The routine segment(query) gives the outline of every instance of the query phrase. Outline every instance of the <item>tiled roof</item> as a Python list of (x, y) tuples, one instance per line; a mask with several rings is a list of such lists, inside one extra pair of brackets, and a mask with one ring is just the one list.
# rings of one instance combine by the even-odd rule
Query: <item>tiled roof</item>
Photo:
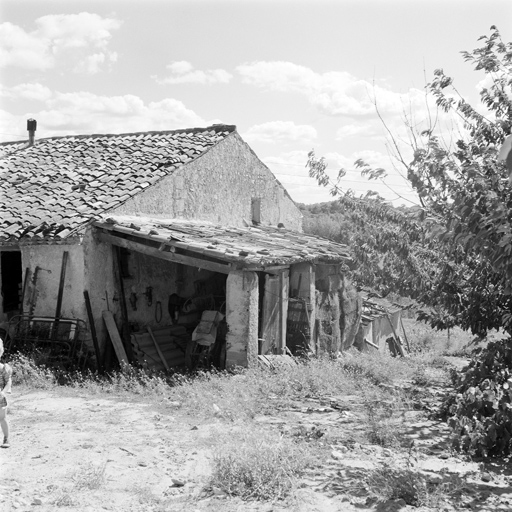
[(348, 263), (350, 259), (347, 246), (309, 234), (301, 233), (281, 228), (260, 225), (241, 228), (235, 227), (228, 227), (195, 221), (154, 219), (126, 216), (116, 216), (93, 222), (94, 226), (107, 230), (112, 234), (132, 240), (148, 240), (172, 247), (176, 252), (184, 251), (234, 264), (240, 268), (291, 264), (301, 262)]
[(39, 239), (63, 239), (79, 229), (88, 221), (111, 209), (119, 206), (128, 199), (171, 173), (177, 168), (195, 159), (236, 130), (235, 126), (215, 125), (210, 127), (162, 132), (153, 132), (112, 135), (71, 136), (40, 139), (32, 146), (22, 142), (0, 144), (0, 242), (12, 242), (22, 238)]

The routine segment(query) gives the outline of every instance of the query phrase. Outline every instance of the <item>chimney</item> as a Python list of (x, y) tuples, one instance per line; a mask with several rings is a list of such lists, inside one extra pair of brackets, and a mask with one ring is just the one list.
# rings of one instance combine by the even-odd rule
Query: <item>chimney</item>
[(27, 122), (27, 129), (29, 133), (29, 146), (30, 146), (34, 145), (35, 133), (37, 126), (37, 121), (34, 119), (28, 119)]

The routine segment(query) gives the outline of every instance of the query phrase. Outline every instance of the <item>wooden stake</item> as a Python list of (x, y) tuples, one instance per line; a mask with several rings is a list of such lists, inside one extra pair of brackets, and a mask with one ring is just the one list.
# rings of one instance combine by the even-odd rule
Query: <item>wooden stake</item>
[(21, 314), (23, 314), (24, 308), (24, 302), (28, 283), (28, 279), (30, 271), (29, 267), (27, 267), (25, 271), (24, 281), (21, 299), (21, 305), (20, 309)]
[(56, 319), (60, 318), (61, 314), (62, 300), (63, 296), (63, 292), (65, 279), (67, 262), (68, 258), (68, 251), (64, 251), (63, 254), (59, 284), (59, 288), (57, 302), (55, 317)]
[(51, 339), (53, 340), (56, 338), (58, 330), (59, 320), (61, 316), (61, 312), (64, 286), (68, 256), (68, 251), (64, 251), (62, 261), (61, 268), (61, 272), (59, 282), (59, 287), (57, 301), (55, 316), (55, 321), (52, 328)]
[(84, 289), (83, 295), (84, 295), (91, 333), (97, 362), (98, 370), (100, 374), (104, 374), (104, 368), (103, 363), (100, 352), (94, 320), (88, 291)]

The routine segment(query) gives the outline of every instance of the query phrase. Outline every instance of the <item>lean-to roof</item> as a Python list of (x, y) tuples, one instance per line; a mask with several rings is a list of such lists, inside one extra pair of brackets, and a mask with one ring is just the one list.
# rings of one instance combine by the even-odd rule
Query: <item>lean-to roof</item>
[(262, 225), (242, 227), (228, 227), (199, 221), (154, 219), (125, 216), (116, 216), (92, 223), (96, 228), (114, 237), (145, 244), (160, 251), (166, 250), (177, 254), (192, 255), (215, 261), (232, 264), (234, 268), (258, 269), (263, 267), (284, 266), (301, 262), (324, 263), (336, 264), (350, 262), (350, 257), (346, 246), (312, 235), (275, 227)]

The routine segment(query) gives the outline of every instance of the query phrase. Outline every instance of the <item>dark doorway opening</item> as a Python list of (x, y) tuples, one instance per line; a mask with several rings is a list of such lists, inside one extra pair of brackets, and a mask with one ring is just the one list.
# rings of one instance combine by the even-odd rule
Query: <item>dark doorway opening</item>
[(1, 254), (0, 266), (1, 272), (1, 289), (3, 308), (4, 313), (15, 311), (19, 311), (22, 285), (22, 264), (20, 251), (2, 251)]

